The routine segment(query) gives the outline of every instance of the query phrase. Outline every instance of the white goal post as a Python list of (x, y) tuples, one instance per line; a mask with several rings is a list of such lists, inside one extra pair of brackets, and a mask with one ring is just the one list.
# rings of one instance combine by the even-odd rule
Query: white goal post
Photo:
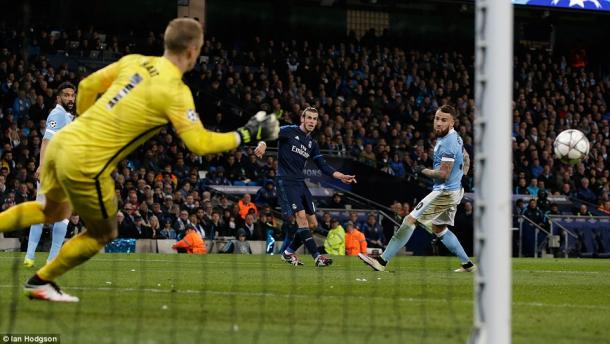
[(475, 239), (475, 255), (479, 261), (479, 268), (475, 277), (474, 308), (474, 324), (470, 342), (478, 344), (488, 343), (501, 344), (511, 344), (511, 249), (512, 245), (511, 226), (512, 202), (511, 198), (512, 178), (512, 150), (511, 137), (513, 70), (513, 6), (510, 0), (476, 0), (475, 15), (475, 101), (476, 105), (475, 120), (475, 219), (474, 223)]

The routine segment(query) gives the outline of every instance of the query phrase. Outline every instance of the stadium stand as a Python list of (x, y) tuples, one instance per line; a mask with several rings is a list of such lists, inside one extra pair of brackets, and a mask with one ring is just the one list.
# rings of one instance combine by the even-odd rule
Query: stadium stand
[[(194, 73), (186, 76), (207, 128), (223, 131), (235, 125), (243, 114), (262, 108), (275, 113), (284, 124), (296, 123), (299, 111), (309, 104), (319, 108), (321, 122), (316, 135), (322, 149), (328, 154), (357, 161), (398, 177), (411, 175), (416, 164), (431, 165), (434, 136), (430, 134), (430, 119), (439, 105), (448, 102), (455, 104), (458, 110), (456, 128), (464, 138), (466, 149), (472, 154), (474, 103), (472, 96), (472, 57), (457, 51), (427, 51), (390, 45), (383, 37), (368, 37), (366, 41), (351, 40), (340, 44), (278, 41), (255, 36), (246, 44), (238, 45), (208, 37), (203, 48), (201, 62)], [(513, 132), (514, 186), (518, 194), (564, 196), (571, 201), (560, 206), (565, 212), (587, 201), (592, 215), (601, 215), (608, 197), (610, 130), (610, 82), (607, 74), (589, 64), (585, 68), (575, 65), (570, 54), (551, 55), (542, 51), (518, 51), (514, 61), (515, 76)], [(91, 27), (85, 30), (39, 29), (26, 32), (7, 27), (0, 31), (0, 112), (1, 120), (0, 205), (2, 209), (35, 197), (34, 177), (45, 118), (54, 101), (53, 88), (63, 81), (77, 82), (91, 70), (108, 63), (127, 53), (157, 54), (162, 50), (159, 32), (149, 32), (142, 36), (112, 34)], [(130, 202), (137, 209), (126, 217), (126, 227), (132, 226), (135, 216), (140, 216), (147, 227), (153, 214), (160, 222), (176, 223), (180, 209), (196, 215), (208, 231), (213, 209), (220, 212), (222, 224), (232, 234), (241, 224), (234, 201), (222, 197), (209, 186), (259, 187), (275, 176), (277, 164), (272, 155), (262, 161), (254, 159), (251, 146), (226, 154), (201, 158), (190, 153), (171, 130), (165, 130), (122, 163), (115, 174), (121, 209)], [(552, 142), (557, 133), (569, 127), (585, 131), (592, 145), (589, 159), (576, 166), (561, 165), (552, 158)], [(542, 215), (549, 210), (550, 202), (538, 202)], [(463, 180), (467, 191), (472, 191), (472, 177)]]

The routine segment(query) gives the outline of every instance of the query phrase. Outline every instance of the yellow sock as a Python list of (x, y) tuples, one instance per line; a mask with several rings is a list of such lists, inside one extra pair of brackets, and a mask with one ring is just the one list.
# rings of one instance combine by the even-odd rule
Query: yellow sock
[(12, 207), (0, 213), (0, 232), (7, 232), (29, 227), (34, 224), (38, 224), (46, 222), (44, 213), (43, 212), (43, 207), (42, 203), (35, 201), (28, 201)]
[(104, 245), (102, 244), (96, 239), (88, 235), (87, 232), (83, 232), (70, 240), (63, 245), (55, 259), (48, 263), (37, 272), (37, 274), (42, 280), (52, 281), (66, 272), (89, 259), (101, 250)]

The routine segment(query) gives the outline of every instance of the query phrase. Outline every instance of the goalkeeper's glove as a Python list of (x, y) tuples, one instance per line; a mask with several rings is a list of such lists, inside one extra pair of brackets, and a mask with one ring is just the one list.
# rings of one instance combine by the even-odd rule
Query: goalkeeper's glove
[(279, 123), (273, 114), (267, 115), (265, 111), (260, 111), (255, 115), (242, 127), (236, 130), (241, 138), (241, 143), (249, 143), (254, 140), (259, 141), (261, 140), (266, 141), (272, 141), (277, 139), (279, 134)]

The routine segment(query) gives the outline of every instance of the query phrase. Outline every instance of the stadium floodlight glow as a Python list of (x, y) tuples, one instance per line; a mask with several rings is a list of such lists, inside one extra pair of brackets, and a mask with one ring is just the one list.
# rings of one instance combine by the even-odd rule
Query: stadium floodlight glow
[(470, 341), (477, 344), (489, 343), (498, 344), (509, 344), (511, 340), (511, 199), (512, 172), (511, 168), (512, 152), (511, 147), (513, 40), (513, 8), (511, 2), (498, 0), (493, 1), (477, 0), (475, 11), (475, 100), (476, 104), (475, 123), (475, 218), (474, 222), (475, 240), (475, 255), (479, 260), (479, 268), (475, 276), (474, 309), (474, 326)]

